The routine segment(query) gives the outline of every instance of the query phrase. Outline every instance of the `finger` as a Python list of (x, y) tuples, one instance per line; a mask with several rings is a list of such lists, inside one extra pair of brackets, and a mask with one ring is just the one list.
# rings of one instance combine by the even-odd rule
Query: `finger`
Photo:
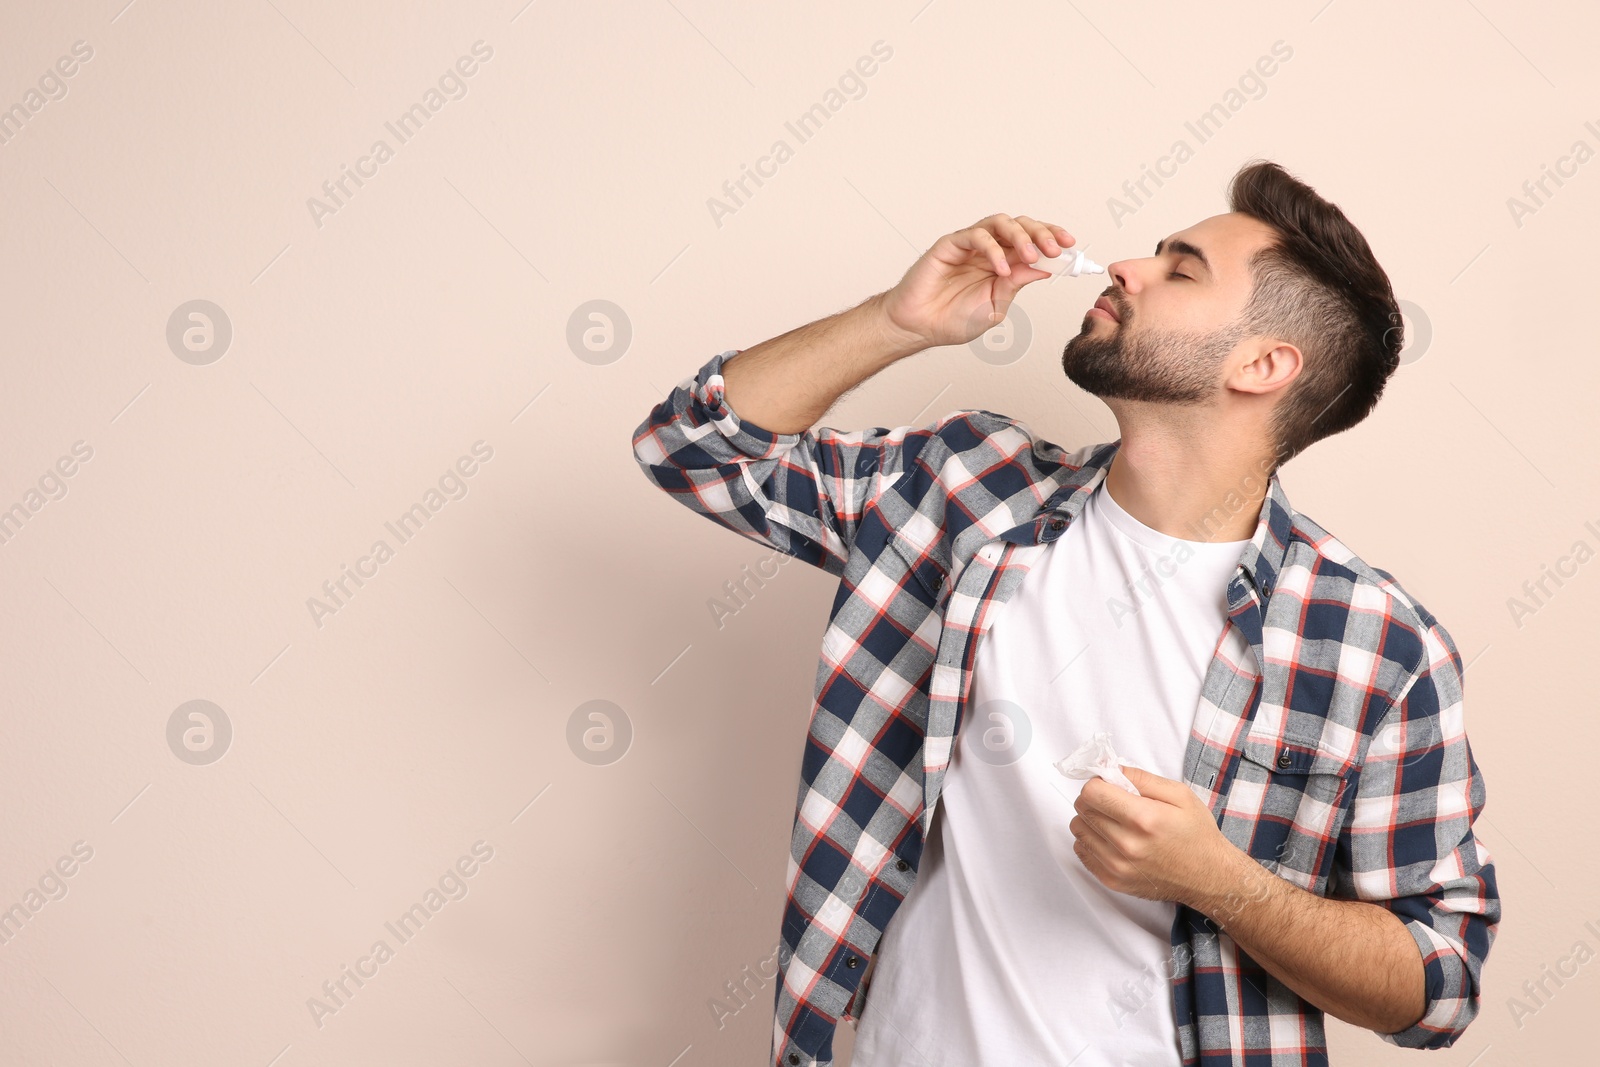
[(1069, 247), (1076, 244), (1076, 238), (1064, 228), (1054, 224), (1046, 224), (1054, 235), (1055, 233), (1058, 243), (1065, 247)]
[(1181, 802), (1184, 794), (1193, 795), (1186, 785), (1144, 769), (1130, 765), (1122, 765), (1121, 769), (1144, 797), (1172, 803)]
[(994, 217), (990, 225), (991, 232), (1005, 244), (1015, 250), (1018, 257), (1025, 265), (1029, 265), (1043, 254), (1034, 243), (1031, 235), (1017, 220), (1008, 215), (1001, 214)]
[(1057, 237), (1056, 231), (1060, 228), (1053, 228), (1049, 225), (1026, 216), (1015, 216), (1016, 220), (1031, 236), (1037, 246), (1052, 256), (1058, 255), (1066, 246), (1072, 243), (1071, 235), (1060, 229), (1061, 236)]
[(1089, 778), (1079, 790), (1078, 802), (1098, 812), (1115, 818), (1119, 810), (1117, 805), (1125, 804), (1130, 795), (1122, 788), (1097, 775)]
[(1129, 864), (1131, 870), (1135, 870), (1144, 881), (1154, 890), (1154, 883), (1141, 871), (1137, 870), (1127, 849), (1119, 839), (1124, 832), (1121, 826), (1109, 820), (1099, 819), (1086, 821), (1086, 833), (1091, 836), (1100, 851), (1106, 856), (1108, 862), (1113, 859)]
[(1101, 822), (1086, 815), (1080, 815), (1077, 820), (1082, 832), (1076, 835), (1088, 839), (1092, 839), (1104, 843), (1115, 850), (1115, 843), (1108, 832), (1103, 832)]
[(978, 225), (949, 235), (950, 240), (958, 247), (986, 258), (997, 275), (1009, 276), (1011, 269), (1004, 250), (984, 225)]
[(1085, 869), (1101, 884), (1115, 891), (1123, 891), (1111, 884), (1118, 879), (1112, 868), (1112, 859), (1105, 855), (1102, 850), (1086, 839), (1075, 839), (1073, 846), (1073, 851)]
[[(997, 222), (988, 231), (993, 237), (1013, 272), (1020, 268), (1026, 270), (1038, 270), (1033, 266), (1044, 254), (1032, 241), (1028, 234), (1008, 218), (1005, 222)], [(1020, 287), (1021, 283), (1012, 278), (1013, 283)]]
[(1098, 854), (1088, 838), (1079, 836), (1074, 838), (1073, 850), (1085, 867), (1093, 871), (1100, 865)]
[[(1126, 822), (1131, 814), (1134, 798), (1123, 789), (1101, 778), (1097, 777), (1088, 781), (1080, 792), (1080, 796), (1093, 811), (1097, 815), (1108, 821), (1120, 824)], [(1090, 784), (1097, 781), (1101, 784), (1094, 788), (1094, 795), (1089, 795)]]

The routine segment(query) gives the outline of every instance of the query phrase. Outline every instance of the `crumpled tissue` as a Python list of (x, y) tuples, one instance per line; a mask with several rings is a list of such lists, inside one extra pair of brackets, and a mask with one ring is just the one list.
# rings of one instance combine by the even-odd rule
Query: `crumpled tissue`
[(1142, 795), (1127, 776), (1122, 773), (1118, 766), (1137, 766), (1132, 761), (1116, 756), (1108, 732), (1097, 732), (1069, 755), (1053, 764), (1060, 773), (1069, 778), (1086, 780), (1092, 777), (1099, 777), (1137, 796)]

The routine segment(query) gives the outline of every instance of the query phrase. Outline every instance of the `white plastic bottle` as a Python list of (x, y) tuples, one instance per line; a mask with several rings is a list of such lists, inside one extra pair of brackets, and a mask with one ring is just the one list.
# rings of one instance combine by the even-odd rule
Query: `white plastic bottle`
[(1057, 273), (1075, 277), (1085, 274), (1106, 274), (1105, 268), (1087, 257), (1082, 251), (1074, 247), (1063, 250), (1060, 260), (1064, 265)]

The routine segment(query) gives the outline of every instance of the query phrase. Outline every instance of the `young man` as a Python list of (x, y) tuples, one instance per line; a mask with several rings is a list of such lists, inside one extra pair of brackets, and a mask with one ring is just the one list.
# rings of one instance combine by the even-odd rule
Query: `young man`
[[(1282, 461), (1367, 416), (1399, 361), (1400, 319), (1386, 274), (1345, 214), (1273, 163), (1251, 162), (1231, 182), (1228, 211), (1165, 237), (1150, 256), (1110, 264), (1110, 283), (1062, 354), (1065, 374), (1112, 409), (1121, 437), (1067, 453), (1015, 420), (983, 410), (953, 411), (930, 426), (843, 432), (813, 425), (841, 395), (889, 364), (929, 347), (965, 343), (1000, 321), (1020, 288), (1050, 274), (1031, 265), (1075, 242), (1062, 227), (1001, 213), (939, 239), (894, 287), (849, 310), (744, 350), (719, 353), (651, 412), (632, 439), (648, 479), (691, 509), (842, 579), (822, 647), (791, 846), (772, 1052), (775, 1067), (827, 1067), (839, 1018), (857, 1023), (854, 1067), (1326, 1064), (1325, 1011), (1410, 1049), (1450, 1046), (1478, 1012), (1483, 966), (1501, 916), (1493, 863), (1473, 827), (1486, 793), (1463, 726), (1462, 660), (1449, 634), (1415, 598), (1289, 504), (1276, 473)], [(1100, 730), (1108, 733), (1136, 794), (1100, 778), (1067, 779), (1052, 765)]]

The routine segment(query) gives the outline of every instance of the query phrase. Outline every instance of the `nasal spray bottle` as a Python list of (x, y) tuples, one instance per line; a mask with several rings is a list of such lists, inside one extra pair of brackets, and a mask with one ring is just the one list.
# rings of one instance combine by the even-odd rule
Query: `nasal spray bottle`
[(1062, 254), (1063, 267), (1056, 274), (1077, 277), (1084, 274), (1106, 274), (1105, 268), (1087, 257), (1081, 250), (1074, 248), (1065, 248)]

